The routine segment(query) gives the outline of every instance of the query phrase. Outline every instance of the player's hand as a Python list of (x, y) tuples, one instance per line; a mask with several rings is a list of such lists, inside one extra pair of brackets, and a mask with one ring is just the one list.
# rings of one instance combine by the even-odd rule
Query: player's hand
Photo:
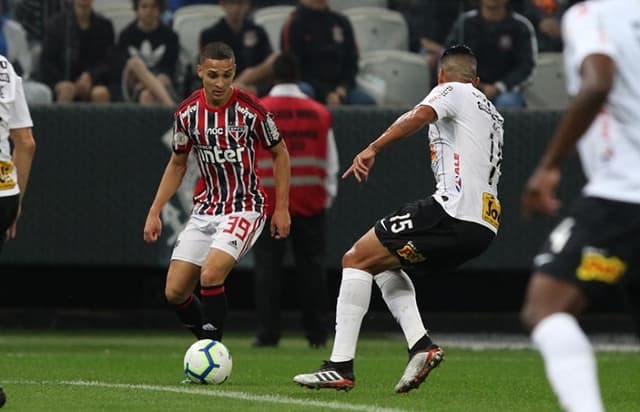
[(342, 178), (345, 178), (352, 174), (358, 182), (362, 182), (367, 180), (369, 172), (373, 165), (375, 161), (376, 152), (369, 146), (357, 155), (356, 155), (351, 166), (343, 173)]
[(146, 220), (144, 230), (144, 241), (148, 243), (152, 243), (157, 241), (161, 235), (162, 229), (162, 223), (160, 218), (158, 214), (149, 214)]
[(561, 173), (559, 167), (538, 167), (531, 176), (528, 181), (522, 194), (521, 201), (521, 210), (524, 217), (528, 217), (532, 213), (538, 213), (548, 215), (556, 215), (561, 205), (560, 200), (556, 197), (555, 192), (561, 178)]
[(290, 215), (287, 209), (281, 210), (276, 209), (271, 219), (270, 224), (270, 235), (276, 239), (283, 239), (288, 237), (290, 231), (291, 221)]

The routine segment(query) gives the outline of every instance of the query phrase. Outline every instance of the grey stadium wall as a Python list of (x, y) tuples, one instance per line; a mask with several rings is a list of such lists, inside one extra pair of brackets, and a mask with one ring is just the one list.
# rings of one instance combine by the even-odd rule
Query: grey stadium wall
[[(0, 261), (12, 265), (103, 265), (165, 267), (176, 235), (187, 216), (192, 181), (187, 181), (179, 194), (165, 211), (165, 227), (162, 238), (157, 244), (149, 245), (142, 241), (142, 231), (147, 211), (170, 153), (166, 138), (172, 122), (172, 111), (161, 108), (148, 108), (123, 104), (107, 106), (79, 105), (53, 105), (33, 107), (34, 131), (38, 146), (17, 239), (7, 244)], [(380, 155), (367, 183), (358, 185), (353, 179), (340, 180), (338, 196), (329, 214), (328, 268), (339, 268), (341, 256), (351, 244), (381, 216), (395, 209), (404, 202), (431, 195), (434, 185), (429, 164), (428, 143), (424, 129), (415, 135), (390, 147)], [(505, 138), (502, 172), (499, 188), (503, 214), (499, 236), (488, 252), (468, 264), (467, 268), (485, 270), (520, 270), (528, 268), (532, 258), (556, 219), (536, 218), (526, 221), (520, 217), (519, 204), (520, 192), (559, 119), (558, 112), (505, 111)], [(334, 125), (342, 172), (351, 162), (353, 156), (388, 126), (403, 110), (399, 109), (350, 107), (333, 109)], [(560, 196), (566, 201), (578, 193), (584, 180), (577, 159), (574, 155), (564, 170)], [(251, 255), (241, 261), (241, 266), (251, 268)]]

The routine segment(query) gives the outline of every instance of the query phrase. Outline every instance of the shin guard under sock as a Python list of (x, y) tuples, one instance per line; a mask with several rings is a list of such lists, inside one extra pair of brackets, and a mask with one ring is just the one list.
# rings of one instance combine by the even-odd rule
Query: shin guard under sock
[(221, 341), (223, 335), (224, 325), (228, 311), (227, 300), (224, 285), (217, 285), (213, 286), (203, 286), (201, 289), (201, 296), (203, 308), (203, 319), (201, 332), (205, 338)]

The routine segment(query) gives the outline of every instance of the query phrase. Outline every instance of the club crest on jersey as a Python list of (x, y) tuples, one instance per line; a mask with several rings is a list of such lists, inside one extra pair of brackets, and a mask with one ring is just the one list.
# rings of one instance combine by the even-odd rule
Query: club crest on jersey
[(244, 125), (229, 125), (231, 126), (227, 126), (227, 132), (228, 136), (232, 138), (236, 141), (246, 137), (248, 133), (248, 126)]
[(425, 261), (426, 259), (417, 249), (413, 243), (409, 241), (401, 248), (396, 250), (396, 253), (403, 258), (412, 263), (417, 263)]

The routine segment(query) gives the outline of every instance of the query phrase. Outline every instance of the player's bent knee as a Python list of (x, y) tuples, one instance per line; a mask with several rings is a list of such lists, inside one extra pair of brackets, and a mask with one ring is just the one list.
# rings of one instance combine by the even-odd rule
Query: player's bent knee
[(178, 305), (185, 302), (191, 295), (193, 291), (184, 291), (174, 287), (168, 284), (165, 288), (165, 297), (168, 303), (172, 305)]
[(226, 275), (219, 271), (213, 270), (202, 270), (200, 277), (200, 281), (201, 285), (205, 286), (209, 286), (222, 285), (225, 281)]
[(343, 255), (342, 260), (342, 268), (352, 268), (365, 269), (362, 267), (363, 261), (363, 256), (362, 258), (356, 248), (352, 247)]

